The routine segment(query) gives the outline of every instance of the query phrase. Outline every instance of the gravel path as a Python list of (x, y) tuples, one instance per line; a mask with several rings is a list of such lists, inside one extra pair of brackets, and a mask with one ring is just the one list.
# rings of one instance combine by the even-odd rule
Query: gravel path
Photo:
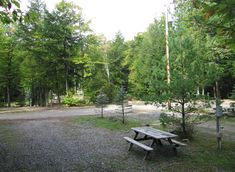
[[(17, 112), (20, 110), (16, 108), (8, 110), (0, 111), (0, 120), (17, 120), (24, 119), (22, 120), (41, 119), (53, 118), (64, 117), (70, 117), (84, 115), (99, 115), (100, 113), (100, 109), (95, 107), (76, 107), (70, 108), (72, 107), (68, 108), (54, 108), (50, 109), (42, 108), (30, 108), (24, 109), (23, 108), (21, 112)], [(152, 106), (144, 105), (134, 105), (133, 107), (133, 111), (129, 115), (133, 115), (139, 114), (139, 115), (148, 113), (149, 114), (153, 116), (157, 115), (158, 118), (160, 110), (156, 110), (156, 107)], [(115, 115), (116, 113), (115, 109), (118, 107), (114, 105), (111, 105), (104, 109), (104, 115)]]
[[(87, 124), (82, 124), (84, 125), (74, 123), (69, 119), (51, 119), (49, 120), (38, 120), (16, 121), (1, 122), (1, 128), (5, 128), (0, 130), (0, 146), (1, 150), (0, 157), (0, 171), (8, 172), (17, 171), (100, 171), (102, 172), (107, 171), (155, 171), (160, 167), (156, 165), (156, 161), (143, 161), (144, 151), (137, 149), (128, 153), (128, 144), (123, 139), (124, 136), (134, 137), (132, 131), (112, 131), (105, 129), (95, 128)], [(173, 152), (169, 147), (168, 154), (164, 147), (164, 153), (158, 150), (158, 154), (153, 153), (154, 159), (161, 162), (162, 166), (167, 166), (168, 161), (173, 161), (177, 156), (173, 156)]]
[(46, 109), (35, 111), (30, 111), (20, 112), (14, 113), (16, 112), (1, 113), (0, 116), (0, 120), (11, 120), (28, 119), (40, 119), (51, 118), (56, 117), (54, 118), (63, 117), (67, 117), (83, 115), (91, 115), (98, 114), (98, 109), (93, 107), (92, 108), (88, 107), (90, 108), (69, 108), (51, 109)]

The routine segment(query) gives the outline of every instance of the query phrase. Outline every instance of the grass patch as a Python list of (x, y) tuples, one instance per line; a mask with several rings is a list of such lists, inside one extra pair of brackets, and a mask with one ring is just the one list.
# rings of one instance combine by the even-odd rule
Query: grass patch
[(81, 116), (73, 119), (73, 121), (74, 123), (83, 124), (87, 123), (92, 125), (98, 128), (103, 128), (111, 130), (129, 130), (130, 128), (139, 126), (142, 124), (138, 121), (133, 119), (127, 119), (125, 122), (125, 124), (122, 123), (121, 120), (115, 117), (109, 117), (103, 118), (95, 116)]
[(195, 138), (193, 142), (189, 146), (190, 150), (188, 150), (186, 155), (182, 158), (185, 164), (185, 166), (198, 167), (204, 167), (212, 170), (215, 169), (222, 170), (220, 169), (226, 170), (230, 170), (235, 169), (235, 165), (234, 161), (235, 157), (235, 143), (231, 141), (224, 141), (223, 144), (223, 149), (218, 151), (217, 147), (216, 138), (206, 135), (198, 134)]
[(235, 125), (235, 117), (230, 117), (224, 116), (220, 119), (223, 119), (221, 120), (225, 122), (234, 123)]
[[(208, 171), (232, 171), (235, 169), (235, 165), (234, 161), (235, 157), (235, 141), (223, 140), (222, 143), (222, 150), (217, 150), (217, 141), (214, 134), (205, 133), (201, 133), (198, 129), (193, 139), (186, 147), (180, 148), (181, 153), (179, 155), (177, 159), (172, 162), (169, 162), (169, 164), (161, 169), (163, 171), (175, 171), (179, 172), (190, 171), (203, 171), (201, 172)], [(151, 125), (156, 128), (167, 131), (170, 129), (161, 126), (159, 121), (155, 120)], [(228, 122), (233, 123), (233, 120), (222, 118), (222, 120)]]
[(217, 147), (216, 138), (212, 138), (211, 136), (206, 135), (198, 134), (193, 141), (189, 143), (186, 147), (182, 148), (181, 149), (180, 153), (178, 156), (177, 160), (176, 160), (169, 162), (169, 164), (162, 167), (160, 171), (173, 172), (186, 172), (191, 171), (202, 172), (206, 171), (210, 172), (217, 171), (234, 171), (235, 167), (234, 158), (235, 160), (235, 142), (228, 141), (224, 141), (222, 150), (218, 150)]

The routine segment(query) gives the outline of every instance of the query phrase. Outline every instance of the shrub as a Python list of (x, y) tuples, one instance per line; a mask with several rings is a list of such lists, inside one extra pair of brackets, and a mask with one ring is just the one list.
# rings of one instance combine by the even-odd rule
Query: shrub
[(189, 116), (186, 117), (186, 124), (185, 126), (186, 132), (187, 133), (183, 132), (182, 125), (182, 119), (173, 114), (174, 115), (169, 115), (165, 113), (161, 113), (159, 118), (160, 122), (163, 127), (166, 127), (174, 133), (178, 135), (179, 137), (183, 139), (185, 138), (192, 139), (195, 132), (195, 126), (197, 120), (198, 122), (198, 118), (195, 118), (195, 119)]
[(85, 105), (88, 103), (84, 100), (79, 100), (78, 98), (68, 95), (69, 96), (65, 96), (63, 100), (63, 104), (65, 104), (67, 106), (80, 106)]

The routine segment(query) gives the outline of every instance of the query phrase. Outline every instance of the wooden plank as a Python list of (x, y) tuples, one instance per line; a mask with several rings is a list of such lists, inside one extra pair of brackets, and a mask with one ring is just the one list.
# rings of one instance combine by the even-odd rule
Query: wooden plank
[(135, 127), (137, 128), (132, 128), (132, 130), (133, 130), (140, 133), (147, 135), (153, 138), (160, 139), (172, 138), (177, 137), (177, 135), (167, 132), (159, 130), (149, 127)]
[(128, 137), (124, 137), (124, 138), (127, 142), (132, 143), (142, 148), (147, 151), (151, 151), (154, 149), (152, 148), (137, 141)]
[(173, 139), (171, 139), (172, 143), (177, 144), (175, 145), (186, 146), (186, 144)]

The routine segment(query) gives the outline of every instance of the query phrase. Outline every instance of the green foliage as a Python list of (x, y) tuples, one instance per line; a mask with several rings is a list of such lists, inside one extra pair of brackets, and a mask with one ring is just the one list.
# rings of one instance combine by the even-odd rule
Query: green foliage
[(17, 46), (15, 43), (16, 39), (13, 32), (7, 30), (14, 30), (14, 27), (7, 26), (1, 25), (0, 34), (0, 90), (2, 90), (1, 94), (0, 92), (0, 97), (3, 96), (5, 100), (9, 107), (11, 104), (12, 95), (13, 95), (18, 91), (19, 87), (19, 66), (20, 62), (18, 57), (18, 53)]
[(124, 38), (120, 32), (119, 31), (116, 35), (116, 36), (113, 41), (109, 43), (109, 47), (107, 51), (107, 53), (108, 67), (110, 72), (109, 75), (109, 81), (114, 89), (117, 89), (124, 85), (125, 86), (127, 87), (128, 83), (128, 73), (129, 73), (128, 69), (123, 63), (126, 56), (125, 52), (127, 51), (127, 46), (124, 40)]
[(65, 96), (63, 100), (63, 104), (67, 105), (68, 106), (79, 106), (86, 105), (86, 101), (84, 100), (79, 100), (78, 98), (71, 96)]
[(231, 95), (231, 97), (230, 98), (234, 100), (235, 100), (235, 86), (234, 84), (233, 89)]
[(160, 122), (163, 127), (176, 125), (180, 123), (180, 118), (178, 118), (173, 115), (168, 115), (165, 113), (161, 113), (159, 119)]
[(20, 1), (18, 0), (0, 0), (0, 19), (2, 23), (10, 24), (11, 23), (18, 21), (18, 20), (21, 21), (22, 19), (21, 13), (22, 13), (20, 9)]
[(167, 127), (168, 129), (172, 130), (172, 132), (176, 133), (179, 137), (184, 139), (185, 138), (192, 139), (195, 131), (194, 129), (194, 125), (195, 125), (188, 117), (187, 120), (185, 127), (186, 131), (185, 133), (182, 129), (182, 119), (173, 115), (168, 115), (164, 113), (161, 113), (159, 118), (160, 122), (163, 127)]
[(125, 89), (123, 88), (125, 87), (120, 87), (120, 88), (116, 93), (115, 101), (118, 105), (122, 105), (126, 103), (127, 95), (127, 93)]
[(90, 35), (88, 38), (87, 42), (88, 44), (85, 50), (85, 56), (80, 57), (74, 59), (75, 64), (82, 65), (84, 65), (84, 80), (83, 84), (85, 93), (89, 98), (90, 96), (90, 101), (95, 103), (96, 101), (97, 95), (101, 92), (102, 92), (107, 95), (110, 101), (113, 100), (112, 95), (113, 97), (111, 84), (109, 81), (109, 75), (107, 71), (107, 68), (108, 64), (105, 52), (102, 50), (106, 47), (105, 41), (101, 38), (94, 35)]
[(159, 96), (164, 92), (163, 88), (165, 87), (166, 83), (166, 77), (165, 50), (164, 21), (163, 17), (160, 21), (156, 20), (149, 27), (147, 31), (141, 35), (137, 36), (131, 46), (131, 48), (134, 50), (129, 53), (129, 61), (132, 61), (130, 68), (130, 75), (131, 93), (136, 97), (143, 100), (150, 101), (156, 101)]
[(109, 100), (106, 94), (105, 94), (101, 92), (97, 95), (96, 104), (97, 106), (101, 108), (101, 116), (103, 119), (103, 108), (108, 104)]
[(88, 100), (87, 102), (86, 99), (82, 100), (84, 99), (80, 99), (76, 94), (75, 95), (73, 91), (69, 91), (67, 95), (63, 98), (63, 104), (65, 104), (67, 106), (83, 106), (89, 104)]
[(117, 104), (121, 106), (121, 109), (122, 119), (123, 125), (125, 122), (125, 104), (127, 104), (127, 92), (124, 88), (123, 86), (119, 89), (120, 90), (116, 92), (116, 96), (115, 100)]
[(102, 93), (98, 94), (96, 101), (96, 104), (99, 108), (100, 106), (104, 107), (109, 101), (109, 100), (106, 94), (105, 94), (101, 92)]
[[(145, 32), (140, 33), (131, 41), (126, 42), (120, 31), (112, 41), (106, 41), (104, 37), (95, 35), (89, 28), (89, 23), (83, 17), (81, 8), (74, 4), (63, 0), (57, 4), (53, 11), (48, 11), (44, 2), (40, 0), (32, 0), (26, 13), (25, 22), (18, 23), (14, 26), (1, 27), (0, 60), (0, 102), (15, 101), (20, 97), (31, 105), (46, 106), (51, 94), (56, 94), (60, 103), (61, 95), (66, 95), (70, 89), (77, 90), (82, 90), (90, 102), (95, 102), (97, 96), (101, 91), (106, 94), (110, 102), (114, 102), (120, 87), (124, 86), (130, 97), (151, 102), (163, 102), (169, 100), (173, 100), (181, 104), (183, 117), (185, 117), (184, 104), (191, 101), (195, 98), (199, 98), (196, 94), (197, 89), (209, 89), (213, 92), (212, 88), (216, 81), (226, 86), (225, 78), (231, 78), (228, 88), (229, 92), (235, 75), (235, 67), (233, 45), (234, 36), (232, 12), (232, 2), (222, 2), (213, 0), (206, 2), (201, 0), (193, 1), (177, 1), (176, 20), (173, 24), (169, 24), (170, 67), (171, 83), (167, 85), (166, 74), (165, 28), (165, 18), (155, 19)], [(18, 9), (20, 5), (17, 1), (2, 0), (0, 9), (4, 9), (0, 15), (1, 19), (7, 23), (17, 19), (19, 11), (10, 16), (14, 9)], [(75, 100), (69, 100), (74, 104)]]
[(173, 113), (172, 115), (164, 113), (161, 113), (159, 119), (160, 122), (163, 127), (168, 129), (177, 134), (180, 138), (185, 139), (183, 138), (193, 139), (195, 134), (195, 126), (201, 123), (203, 123), (212, 119), (212, 117), (207, 115), (199, 115), (193, 114), (186, 116), (185, 121), (186, 119), (185, 129), (186, 127), (186, 132), (183, 131), (182, 126), (182, 118), (181, 118)]
[(209, 32), (220, 39), (221, 40), (220, 44), (229, 45), (229, 47), (234, 53), (235, 49), (235, 42), (234, 44), (235, 33), (234, 29), (235, 25), (234, 12), (234, 8), (235, 2), (233, 1), (228, 0), (220, 1), (215, 0), (205, 1), (199, 0), (194, 2), (192, 6), (196, 11), (200, 11), (199, 15), (197, 17), (197, 23), (205, 28), (207, 32)]

